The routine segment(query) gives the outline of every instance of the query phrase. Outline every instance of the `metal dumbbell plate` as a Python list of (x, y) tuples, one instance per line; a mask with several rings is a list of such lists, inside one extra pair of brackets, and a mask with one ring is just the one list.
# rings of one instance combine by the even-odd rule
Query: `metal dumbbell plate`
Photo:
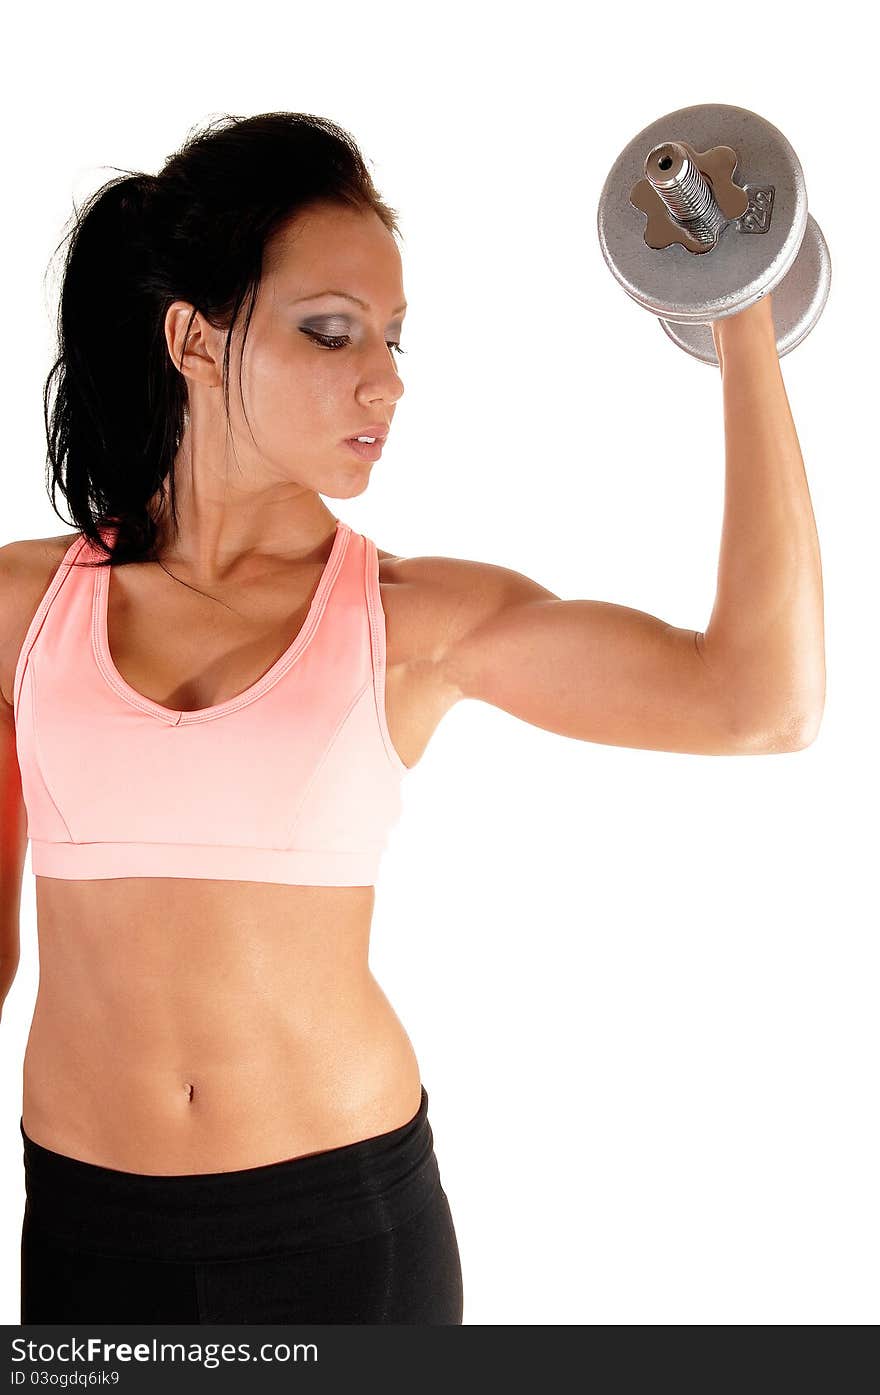
[[(664, 330), (679, 346), (706, 362), (717, 363), (710, 322), (746, 309), (772, 291), (780, 353), (789, 351), (805, 336), (823, 309), (830, 282), (830, 257), (817, 223), (809, 217), (803, 172), (795, 151), (777, 128), (757, 114), (739, 107), (719, 104), (688, 107), (670, 113), (645, 128), (625, 148), (609, 172), (600, 196), (597, 219), (600, 247), (609, 268), (632, 299), (662, 320)], [(732, 180), (749, 194), (749, 210), (740, 218), (726, 222), (712, 249), (697, 253), (678, 242), (659, 249), (646, 244), (647, 214), (630, 199), (638, 184), (644, 184), (646, 159), (658, 145), (682, 140), (698, 153), (729, 146), (737, 155)], [(793, 270), (796, 276), (788, 288), (783, 285)], [(796, 267), (804, 243), (802, 264)]]
[[(824, 309), (830, 289), (831, 275), (830, 255), (822, 232), (812, 215), (808, 214), (806, 230), (793, 266), (783, 280), (772, 289), (772, 311), (777, 343), (777, 353), (780, 358), (798, 346), (813, 327)], [(711, 323), (676, 323), (660, 317), (661, 327), (676, 345), (705, 363), (718, 365)]]

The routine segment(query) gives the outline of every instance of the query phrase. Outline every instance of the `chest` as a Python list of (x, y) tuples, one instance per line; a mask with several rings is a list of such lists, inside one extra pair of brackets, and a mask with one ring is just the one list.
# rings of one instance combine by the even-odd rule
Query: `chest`
[[(190, 712), (230, 702), (274, 668), (306, 625), (317, 578), (299, 578), (295, 593), (269, 578), (222, 592), (209, 599), (184, 587), (165, 584), (154, 569), (118, 569), (106, 594), (106, 646), (114, 667), (130, 688), (162, 705)], [(384, 691), (386, 721), (394, 747), (407, 768), (418, 762), (443, 715), (452, 705), (455, 697), (443, 684), (437, 659), (437, 637), (443, 626), (434, 588), (402, 583), (395, 569), (393, 555), (379, 552), (380, 591), (386, 638), (386, 661)]]
[[(205, 593), (165, 574), (160, 567), (135, 565), (117, 568), (97, 586), (93, 622), (96, 649), (103, 650), (110, 673), (130, 692), (162, 707), (191, 712), (230, 703), (276, 666), (306, 625), (322, 577), (320, 565), (293, 578), (269, 573)], [(445, 626), (442, 593), (433, 577), (421, 582), (411, 559), (405, 560), (378, 550), (379, 587), (386, 639), (384, 694), (387, 728), (400, 758), (408, 768), (418, 762), (438, 724), (457, 697), (443, 682), (439, 660)], [(22, 579), (22, 609), (9, 646), (0, 652), (3, 691), (12, 695), (16, 662), (25, 634), (71, 540), (68, 533), (42, 546)]]

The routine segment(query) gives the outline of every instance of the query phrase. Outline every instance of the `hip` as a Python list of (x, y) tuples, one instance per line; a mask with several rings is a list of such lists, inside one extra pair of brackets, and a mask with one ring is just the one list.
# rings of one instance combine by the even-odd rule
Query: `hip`
[(255, 1167), (205, 1173), (154, 1175), (130, 1172), (83, 1162), (36, 1144), (21, 1121), (27, 1229), (45, 1241), (83, 1253), (161, 1260), (214, 1261), (285, 1254), (366, 1237), (401, 1224), (431, 1199), (440, 1181), (425, 1087), (420, 1088), (420, 1103), (412, 1117), (396, 1129), (335, 1148)]
[(338, 1148), (261, 1167), (208, 1174), (149, 1176), (100, 1167), (52, 1152), (31, 1140), (21, 1124), (26, 1191), (22, 1239), (22, 1321), (291, 1322), (374, 1322), (461, 1323), (462, 1281), (456, 1234), (433, 1146), (426, 1090), (421, 1086), (417, 1112), (399, 1128)]

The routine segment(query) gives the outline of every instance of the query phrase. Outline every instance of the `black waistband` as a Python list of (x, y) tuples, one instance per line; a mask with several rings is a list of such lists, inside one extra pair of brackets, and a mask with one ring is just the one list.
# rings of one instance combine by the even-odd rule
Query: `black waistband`
[(238, 1171), (165, 1176), (127, 1172), (96, 1165), (48, 1149), (28, 1138), (21, 1123), (28, 1222), (53, 1241), (90, 1252), (193, 1261), (301, 1251), (357, 1239), (396, 1227), (422, 1207), (440, 1182), (428, 1112), (428, 1093), (422, 1085), (420, 1108), (410, 1121), (389, 1132), (329, 1150)]

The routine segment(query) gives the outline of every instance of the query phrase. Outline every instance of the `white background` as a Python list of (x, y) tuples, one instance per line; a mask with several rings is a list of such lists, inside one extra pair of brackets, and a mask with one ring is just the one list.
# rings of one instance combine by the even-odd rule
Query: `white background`
[[(370, 965), (408, 1031), (420, 1062), (441, 1174), (454, 1215), (463, 1265), (466, 1324), (864, 1324), (878, 1321), (876, 779), (877, 338), (872, 244), (880, 210), (870, 164), (875, 92), (857, 6), (840, 4), (810, 25), (799, 7), (746, 3), (691, 19), (651, 4), (588, 11), (565, 3), (282, 6), (250, 4), (40, 7), (17, 13), (1, 100), (5, 133), (2, 541), (64, 532), (45, 491), (42, 387), (52, 351), (53, 284), (43, 278), (72, 208), (120, 167), (155, 172), (192, 129), (216, 114), (291, 109), (331, 116), (355, 135), (381, 195), (401, 212), (407, 317), (395, 429), (365, 495), (328, 505), (390, 553), (463, 556), (516, 568), (566, 598), (597, 598), (640, 608), (679, 626), (705, 628), (714, 598), (725, 477), (721, 375), (678, 349), (610, 276), (597, 243), (595, 209), (607, 171), (633, 136), (663, 114), (694, 103), (727, 103), (753, 109), (782, 130), (797, 151), (834, 266), (830, 300), (814, 332), (782, 365), (819, 527), (825, 585), (827, 704), (818, 740), (805, 751), (774, 756), (702, 757), (589, 744), (554, 735), (473, 700), (456, 705), (405, 782), (404, 805), (379, 880)], [(33, 885), (28, 857), (22, 916), (22, 960), (0, 1027), (0, 1322), (17, 1323), (21, 1210), (21, 1063), (38, 980)], [(673, 404), (691, 436), (689, 443), (649, 426)]]

